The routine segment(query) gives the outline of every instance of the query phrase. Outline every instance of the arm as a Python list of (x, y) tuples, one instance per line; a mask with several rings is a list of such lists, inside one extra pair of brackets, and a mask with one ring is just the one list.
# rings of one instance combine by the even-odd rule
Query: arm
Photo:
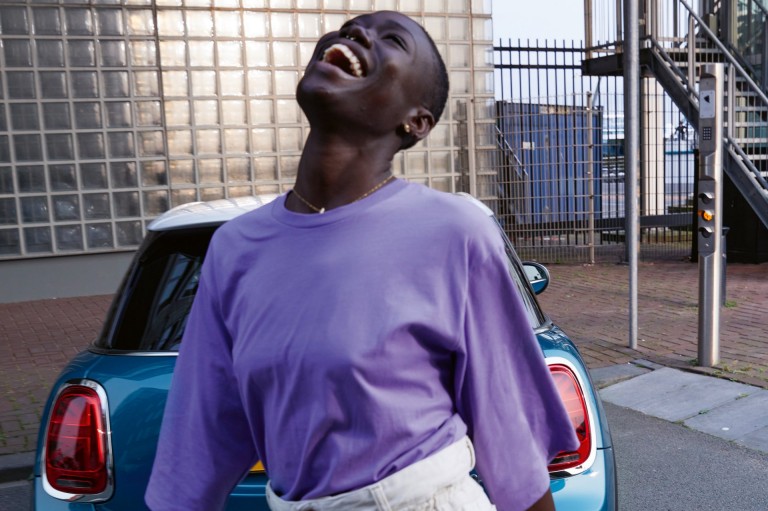
[(470, 257), (462, 344), (457, 355), (456, 382), (457, 409), (466, 423), (477, 452), (477, 469), (494, 504), (502, 511), (546, 510), (552, 507), (547, 464), (559, 451), (575, 449), (576, 441), (572, 427), (555, 388), (521, 299), (510, 275), (503, 245), (494, 243), (498, 233), (493, 232), (488, 241), (473, 249)]
[(527, 511), (555, 511), (554, 501), (550, 490), (548, 488), (544, 495), (534, 504)]
[(156, 458), (145, 498), (152, 511), (213, 511), (222, 509), (230, 491), (244, 475), (257, 457), (232, 368), (232, 343), (219, 307), (216, 285), (216, 261), (211, 247), (201, 274), (200, 283), (185, 331), (165, 409)]

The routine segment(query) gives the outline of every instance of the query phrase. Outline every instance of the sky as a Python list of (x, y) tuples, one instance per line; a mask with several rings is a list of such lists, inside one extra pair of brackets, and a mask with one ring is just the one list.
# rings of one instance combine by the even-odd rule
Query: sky
[(530, 39), (568, 41), (574, 40), (579, 41), (584, 39), (584, 31), (583, 0), (492, 0), (492, 9), (494, 40), (498, 41), (501, 38), (505, 40)]

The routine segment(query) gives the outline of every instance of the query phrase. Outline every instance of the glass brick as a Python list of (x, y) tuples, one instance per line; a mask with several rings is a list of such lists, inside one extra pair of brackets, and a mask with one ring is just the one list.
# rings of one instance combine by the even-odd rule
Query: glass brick
[(83, 194), (83, 207), (85, 219), (91, 220), (98, 219), (106, 219), (111, 218), (111, 211), (109, 195), (106, 193), (100, 193), (96, 194)]
[(242, 0), (244, 9), (245, 8), (266, 8), (267, 6), (267, 0)]
[(25, 165), (16, 167), (16, 173), (19, 192), (23, 193), (36, 192), (46, 192), (46, 184), (44, 171), (44, 167), (41, 165)]
[(492, 20), (489, 18), (476, 18), (472, 20), (473, 26), (473, 36), (475, 41), (488, 42), (492, 42), (493, 38), (493, 29)]
[(108, 41), (101, 41), (99, 44), (101, 52), (100, 57), (100, 62), (102, 66), (111, 67), (125, 67), (127, 64), (126, 45), (124, 41), (116, 41), (110, 40)]
[(253, 195), (252, 185), (245, 185), (243, 186), (231, 186), (227, 187), (227, 193), (229, 197), (244, 197)]
[(493, 71), (483, 71), (477, 70), (474, 77), (475, 79), (475, 93), (483, 95), (489, 94), (493, 94), (494, 90), (494, 75)]
[(163, 71), (163, 91), (165, 96), (186, 96), (188, 92), (188, 76), (186, 71)]
[(129, 76), (127, 71), (109, 71), (102, 73), (104, 84), (104, 94), (106, 98), (129, 97), (130, 93), (129, 86)]
[(190, 66), (195, 67), (200, 67), (211, 68), (215, 66), (214, 57), (214, 45), (213, 41), (201, 41), (193, 40), (188, 42), (189, 52), (189, 58)]
[(56, 248), (61, 251), (76, 250), (83, 250), (82, 225), (62, 225), (60, 226), (55, 226), (54, 231), (56, 242)]
[(206, 125), (219, 125), (218, 104), (217, 100), (197, 100), (193, 102), (194, 108), (194, 114), (195, 124), (199, 126)]
[(368, 12), (373, 9), (372, 4), (372, 0), (349, 0), (349, 9), (355, 11), (359, 11)]
[(99, 95), (97, 75), (95, 72), (81, 71), (70, 72), (71, 80), (72, 96), (75, 98), (95, 98)]
[(38, 115), (38, 111), (37, 104), (33, 103), (14, 103), (10, 105), (10, 117), (11, 125), (14, 130), (38, 130), (40, 126)]
[(75, 114), (75, 124), (77, 128), (84, 129), (94, 129), (102, 127), (101, 104), (96, 102), (74, 102)]
[(174, 100), (168, 100), (163, 103), (165, 114), (166, 123), (171, 126), (178, 125), (184, 126), (189, 125), (191, 121), (189, 103), (188, 101)]
[(270, 24), (272, 36), (276, 38), (295, 38), (294, 19), (294, 15), (291, 13), (286, 13), (274, 12), (270, 14)]
[(37, 35), (62, 35), (62, 26), (58, 8), (35, 8), (33, 11), (33, 15), (34, 33)]
[(465, 13), (467, 9), (467, 4), (466, 0), (447, 0), (447, 11), (450, 13)]
[(138, 126), (161, 126), (162, 124), (161, 105), (159, 101), (141, 101), (135, 103), (137, 115), (137, 120)]
[(129, 188), (136, 187), (138, 184), (137, 171), (136, 162), (113, 162), (109, 164), (112, 187), (115, 188)]
[(2, 132), (8, 131), (8, 125), (6, 121), (5, 110), (6, 112), (5, 104), (0, 103), (0, 131), (4, 131)]
[(269, 48), (269, 43), (262, 41), (245, 41), (246, 59), (247, 67), (266, 67), (270, 65)]
[(192, 96), (217, 96), (217, 90), (216, 75), (215, 71), (209, 70), (204, 71), (191, 71), (192, 87)]
[(417, 151), (409, 151), (405, 153), (406, 175), (414, 175), (425, 174), (428, 172), (426, 152)]
[(87, 190), (94, 189), (103, 189), (108, 187), (106, 165), (103, 163), (88, 163), (80, 165), (80, 175), (83, 186), (83, 188)]
[(195, 184), (195, 177), (194, 164), (193, 160), (171, 160), (169, 164), (170, 166), (170, 179), (172, 185), (185, 184)]
[(221, 67), (243, 67), (243, 48), (241, 42), (237, 41), (220, 41), (216, 43), (217, 48), (218, 64)]
[(180, 10), (160, 10), (157, 12), (158, 24), (158, 35), (161, 37), (171, 36), (169, 37), (180, 37), (185, 35), (185, 26), (183, 18), (183, 12)]
[(222, 116), (222, 122), (226, 125), (242, 125), (246, 124), (246, 114), (245, 101), (239, 100), (223, 100), (221, 104)]
[(32, 53), (30, 40), (20, 40), (6, 39), (3, 43), (3, 51), (6, 65), (9, 67), (32, 67)]
[(225, 129), (223, 134), (224, 136), (224, 149), (226, 153), (244, 153), (248, 151), (248, 131), (245, 129)]
[(137, 246), (142, 242), (143, 235), (140, 221), (132, 221), (128, 222), (116, 222), (116, 231), (117, 243), (119, 247), (132, 246)]
[(156, 216), (168, 210), (169, 206), (168, 193), (165, 191), (149, 191), (144, 193), (144, 216)]
[(192, 189), (176, 189), (171, 192), (172, 205), (175, 206), (197, 201), (197, 192), (194, 188)]
[(277, 161), (275, 157), (259, 157), (253, 159), (254, 167), (254, 181), (269, 180), (277, 180)]
[(166, 186), (168, 183), (168, 175), (166, 168), (165, 161), (142, 161), (141, 166), (142, 186)]
[(239, 182), (246, 182), (250, 180), (250, 171), (248, 158), (226, 158), (226, 167), (227, 181), (228, 183)]
[(272, 43), (275, 66), (280, 67), (296, 67), (298, 64), (296, 52), (296, 46), (295, 42), (287, 42), (277, 41)]
[(39, 74), (41, 85), (42, 98), (47, 99), (61, 99), (68, 97), (67, 88), (66, 74), (62, 72), (40, 72)]
[(224, 192), (224, 188), (216, 187), (218, 188), (200, 188), (200, 197), (202, 201), (208, 201), (222, 199), (225, 197)]
[(279, 133), (280, 149), (282, 151), (300, 151), (303, 145), (303, 138), (301, 128), (279, 128), (278, 133)]
[(52, 248), (51, 231), (49, 227), (32, 227), (23, 229), (24, 235), (24, 242), (27, 253), (47, 253), (52, 252)]
[(135, 143), (133, 133), (129, 132), (113, 132), (108, 133), (109, 151), (109, 156), (112, 158), (126, 158), (135, 157), (136, 153)]
[(51, 198), (53, 207), (53, 215), (55, 221), (65, 221), (80, 220), (80, 216), (79, 199), (77, 195), (55, 195)]
[(442, 13), (446, 12), (445, 0), (424, 0), (424, 11), (432, 13)]
[(85, 8), (69, 8), (64, 10), (65, 14), (65, 21), (66, 33), (69, 35), (94, 35), (94, 30), (93, 21), (90, 10)]
[(134, 92), (137, 97), (156, 97), (160, 95), (158, 77), (158, 73), (155, 71), (139, 71), (133, 72), (134, 88)]
[(292, 182), (296, 178), (298, 170), (299, 160), (299, 156), (281, 156), (280, 159), (280, 175), (282, 179), (291, 180)]
[[(323, 35), (321, 29), (320, 19), (318, 15), (313, 13), (306, 13), (306, 14), (299, 12), (297, 16), (298, 32), (302, 38), (306, 38), (317, 39)], [(318, 0), (314, 0), (316, 4)]]
[(270, 0), (270, 7), (280, 9), (290, 9), (294, 8), (293, 4), (293, 0)]
[(451, 146), (450, 133), (450, 126), (446, 123), (438, 123), (432, 130), (429, 135), (429, 140), (430, 146), (435, 147), (442, 147)]
[(449, 40), (460, 41), (467, 41), (469, 38), (469, 29), (468, 20), (464, 18), (449, 18), (448, 26), (449, 36)]
[(297, 10), (310, 9), (319, 9), (321, 4), (321, 0), (296, 0), (297, 4)]
[(293, 97), (295, 96), (296, 89), (298, 81), (298, 73), (295, 71), (278, 71), (280, 70), (274, 72), (275, 82), (275, 93), (278, 95), (287, 95)]
[(267, 96), (272, 94), (271, 71), (253, 70), (249, 70), (247, 76), (249, 94), (253, 96)]
[(212, 5), (213, 0), (184, 0), (184, 3), (186, 7), (211, 7)]
[(14, 185), (12, 167), (0, 167), (0, 194), (14, 194)]
[(475, 14), (492, 14), (492, 0), (472, 0), (472, 12)]
[(69, 40), (67, 46), (68, 51), (69, 65), (72, 67), (93, 67), (96, 65), (95, 46), (93, 41), (89, 40)]
[(160, 41), (160, 61), (162, 67), (183, 67), (187, 65), (186, 56), (187, 46), (184, 41), (172, 40)]
[(97, 224), (88, 224), (86, 227), (86, 235), (88, 248), (112, 248), (114, 245), (112, 237), (112, 226), (108, 223), (101, 223)]
[(13, 135), (14, 148), (17, 161), (41, 161), (43, 158), (42, 143), (40, 134), (29, 134), (25, 135)]
[(277, 118), (279, 123), (296, 123), (301, 121), (301, 116), (300, 109), (297, 102), (293, 100), (277, 100)]
[(5, 35), (26, 35), (30, 33), (29, 21), (27, 11), (25, 7), (0, 7), (0, 26), (1, 32)]
[(47, 197), (43, 196), (33, 196), (31, 197), (22, 197), (19, 199), (21, 208), (22, 223), (32, 223), (49, 222), (49, 211)]
[(217, 7), (224, 7), (233, 8), (240, 7), (240, 0), (214, 0), (214, 6)]
[(11, 159), (10, 143), (8, 135), (0, 135), (0, 162), (9, 163)]
[(254, 129), (251, 131), (252, 135), (252, 151), (257, 153), (260, 152), (266, 152), (271, 153), (276, 152), (275, 131), (276, 130), (267, 128), (265, 129)]
[(163, 138), (163, 131), (141, 131), (138, 133), (139, 141), (140, 156), (144, 157), (151, 156), (163, 156), (165, 153), (165, 146)]
[(69, 103), (43, 103), (43, 119), (45, 128), (49, 130), (70, 129), (71, 125), (69, 107)]
[(244, 35), (248, 38), (267, 38), (269, 31), (269, 18), (265, 13), (259, 12), (253, 12), (247, 11), (243, 13), (243, 19)]
[(46, 133), (45, 135), (47, 156), (49, 160), (74, 160), (74, 146), (71, 133), (62, 134)]
[(273, 123), (275, 119), (271, 100), (253, 100), (249, 102), (251, 118), (254, 124), (264, 124)]
[(74, 164), (60, 164), (58, 165), (50, 165), (48, 169), (49, 179), (52, 191), (68, 191), (77, 189), (77, 179)]
[(470, 76), (469, 72), (465, 71), (451, 71), (450, 76), (451, 92), (455, 94), (465, 94), (470, 92)]
[(394, 11), (398, 9), (397, 8), (396, 0), (374, 0), (374, 10), (390, 10)]
[(10, 99), (34, 99), (36, 96), (34, 74), (26, 71), (14, 72), (9, 71), (5, 73), (7, 78), (8, 95)]
[(168, 133), (168, 153), (172, 156), (192, 156), (192, 132), (188, 130), (170, 130)]
[(215, 11), (215, 29), (217, 37), (240, 37), (242, 34), (240, 13), (236, 11), (217, 10), (219, 11)]
[(226, 96), (241, 96), (245, 95), (244, 74), (242, 70), (234, 70), (230, 71), (220, 71), (221, 91), (221, 95)]
[(471, 47), (467, 45), (462, 45), (454, 44), (449, 47), (450, 57), (448, 63), (449, 67), (470, 67), (470, 53)]
[(106, 113), (107, 127), (111, 128), (132, 127), (131, 105), (127, 102), (110, 102), (105, 104), (106, 108)]
[[(130, 35), (151, 36), (155, 34), (155, 26), (153, 13), (150, 9), (142, 10), (134, 9), (127, 12), (128, 16), (127, 21), (128, 31)], [(151, 5), (151, 3), (147, 3), (146, 5)]]
[(198, 168), (199, 184), (223, 183), (223, 170), (222, 161), (219, 159), (202, 159), (198, 161)]
[(185, 10), (187, 33), (189, 37), (194, 37), (209, 38), (213, 37), (213, 24), (212, 11), (202, 11)]
[(116, 9), (100, 9), (96, 11), (97, 13), (97, 18), (98, 34), (104, 36), (120, 36), (124, 34), (122, 10)]
[(17, 224), (18, 220), (17, 215), (16, 203), (14, 198), (0, 198), (0, 225), (12, 225)]
[(36, 40), (37, 59), (38, 67), (57, 67), (61, 68), (65, 66), (64, 49), (63, 41), (55, 40)]
[(100, 159), (105, 157), (105, 147), (103, 135), (100, 133), (78, 133), (77, 135), (78, 151), (79, 157), (83, 159)]
[(299, 57), (300, 67), (305, 68), (310, 61), (314, 52), (315, 48), (315, 43), (299, 42)]
[(221, 150), (220, 134), (219, 130), (198, 130), (196, 133), (196, 146), (198, 154), (207, 154), (214, 153), (219, 154)]
[(324, 8), (328, 10), (345, 10), (349, 7), (347, 7), (348, 0), (322, 0)]
[(423, 26), (433, 39), (437, 41), (446, 39), (446, 25), (445, 18), (441, 17), (425, 17), (424, 20)]
[(135, 217), (140, 216), (139, 193), (135, 191), (129, 192), (116, 192), (112, 194), (113, 204), (114, 204), (115, 216), (118, 218)]
[(157, 50), (154, 41), (131, 41), (130, 46), (130, 57), (131, 65), (140, 67), (143, 66), (151, 66), (153, 67), (157, 65)]
[(0, 255), (17, 255), (21, 253), (21, 248), (19, 230), (17, 229), (0, 229)]

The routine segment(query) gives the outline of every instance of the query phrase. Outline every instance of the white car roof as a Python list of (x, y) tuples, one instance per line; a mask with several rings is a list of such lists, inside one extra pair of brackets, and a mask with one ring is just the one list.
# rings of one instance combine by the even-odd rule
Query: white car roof
[[(234, 218), (246, 212), (253, 210), (274, 200), (279, 195), (275, 194), (266, 194), (262, 195), (242, 197), (202, 202), (187, 203), (176, 207), (164, 213), (152, 221), (148, 227), (149, 231), (163, 231), (189, 227), (196, 227), (208, 225), (218, 225)], [(493, 216), (493, 211), (483, 203), (468, 193), (458, 191), (457, 195), (470, 202), (482, 210), (487, 216)]]
[(264, 194), (266, 195), (251, 196), (216, 200), (212, 201), (187, 203), (176, 207), (164, 213), (152, 221), (148, 227), (149, 231), (163, 231), (189, 227), (221, 224), (244, 213), (255, 209), (270, 202), (276, 198), (278, 194)]

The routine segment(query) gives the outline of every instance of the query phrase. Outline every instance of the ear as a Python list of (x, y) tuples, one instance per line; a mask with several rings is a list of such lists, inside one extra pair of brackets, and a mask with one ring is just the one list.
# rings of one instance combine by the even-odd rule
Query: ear
[(424, 139), (435, 125), (435, 120), (433, 115), (426, 107), (421, 106), (416, 108), (411, 112), (406, 121), (411, 126), (411, 135), (418, 141)]

